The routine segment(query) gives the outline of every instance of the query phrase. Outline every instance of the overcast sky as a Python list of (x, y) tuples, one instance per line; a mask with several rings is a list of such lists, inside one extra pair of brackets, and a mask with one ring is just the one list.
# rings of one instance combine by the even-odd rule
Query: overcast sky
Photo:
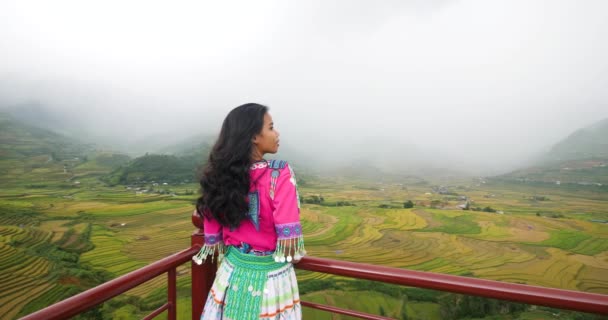
[(96, 135), (141, 137), (152, 134), (184, 136), (205, 131), (216, 133), (226, 112), (244, 102), (258, 102), (269, 105), (284, 144), (313, 156), (337, 157), (335, 152), (356, 149), (358, 154), (377, 149), (383, 143), (411, 144), (425, 150), (439, 150), (453, 161), (495, 168), (508, 168), (544, 150), (573, 131), (608, 116), (608, 1), (512, 1), (454, 1), (448, 0), (382, 1), (163, 1), (39, 1), (9, 0), (0, 2), (0, 109), (34, 101), (56, 111), (66, 111)]

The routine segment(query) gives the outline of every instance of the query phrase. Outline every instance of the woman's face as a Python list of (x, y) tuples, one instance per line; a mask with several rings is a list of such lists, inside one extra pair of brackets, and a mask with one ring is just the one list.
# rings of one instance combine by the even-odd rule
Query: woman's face
[(254, 150), (253, 151), (254, 160), (260, 160), (263, 155), (267, 153), (271, 153), (273, 154), (277, 152), (279, 147), (279, 133), (274, 127), (273, 121), (271, 116), (269, 113), (265, 113), (264, 118), (264, 123), (262, 129), (260, 133), (254, 136), (253, 143)]

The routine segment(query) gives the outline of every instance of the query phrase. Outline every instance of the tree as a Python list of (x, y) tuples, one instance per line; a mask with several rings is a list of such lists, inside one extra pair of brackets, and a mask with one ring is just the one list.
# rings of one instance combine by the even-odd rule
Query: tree
[(406, 201), (403, 205), (404, 208), (412, 208), (414, 207), (414, 203), (410, 200)]

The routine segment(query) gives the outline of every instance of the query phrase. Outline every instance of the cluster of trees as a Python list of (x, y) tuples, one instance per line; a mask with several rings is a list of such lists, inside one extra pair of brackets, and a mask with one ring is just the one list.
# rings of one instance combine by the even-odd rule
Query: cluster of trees
[(300, 196), (300, 201), (301, 203), (310, 204), (316, 204), (326, 206), (337, 206), (339, 207), (344, 206), (355, 206), (357, 205), (352, 202), (348, 201), (342, 201), (342, 200), (334, 202), (326, 202), (323, 196), (319, 195), (313, 195), (306, 198), (302, 196)]
[(441, 318), (450, 320), (454, 319), (469, 318), (483, 318), (487, 316), (497, 315), (516, 314), (526, 310), (529, 305), (501, 300), (491, 299), (480, 297), (456, 294), (450, 294), (452, 293), (442, 295), (439, 300)]
[(300, 201), (301, 203), (312, 204), (322, 204), (325, 200), (322, 196), (318, 195), (313, 195), (306, 198), (305, 198), (302, 196), (300, 196)]
[(348, 201), (337, 201), (336, 203), (335, 201), (335, 206), (355, 206), (357, 205), (353, 203)]
[(549, 199), (549, 198), (545, 196), (540, 196), (536, 195), (532, 197), (532, 200), (539, 201), (548, 201)]
[[(438, 299), (440, 310), (441, 318), (451, 320), (460, 319), (483, 318), (499, 315), (514, 315), (515, 317), (522, 312), (529, 310), (530, 305), (506, 301), (466, 295), (447, 293), (449, 294), (442, 294)], [(599, 315), (562, 310), (545, 307), (534, 307), (557, 315), (560, 319), (569, 320), (586, 320), (605, 319)]]
[(489, 206), (487, 206), (483, 208), (479, 207), (475, 207), (471, 208), (469, 203), (467, 202), (465, 207), (462, 209), (465, 210), (478, 211), (494, 213), (498, 211), (497, 210)]
[(187, 156), (179, 157), (171, 155), (147, 155), (135, 159), (127, 164), (120, 167), (109, 174), (100, 179), (110, 185), (125, 184), (136, 184), (145, 181), (162, 181), (172, 183), (178, 183), (186, 181), (193, 181), (196, 175), (196, 169), (199, 165), (198, 158), (191, 156)]
[(544, 216), (542, 215), (552, 218), (565, 218), (565, 216), (563, 214), (559, 213), (544, 213), (538, 212), (537, 211), (536, 216)]
[[(407, 201), (403, 203), (403, 208), (412, 208), (414, 207), (414, 203), (410, 200), (407, 200)], [(399, 208), (400, 207), (389, 205), (391, 204), (381, 204), (377, 207), (385, 209), (395, 208)]]

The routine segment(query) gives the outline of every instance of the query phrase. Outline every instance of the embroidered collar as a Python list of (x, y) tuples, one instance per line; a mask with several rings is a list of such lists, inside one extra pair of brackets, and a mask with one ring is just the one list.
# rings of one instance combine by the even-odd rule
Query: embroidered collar
[(268, 161), (264, 159), (257, 161), (251, 164), (250, 166), (250, 170), (262, 169), (268, 167)]

